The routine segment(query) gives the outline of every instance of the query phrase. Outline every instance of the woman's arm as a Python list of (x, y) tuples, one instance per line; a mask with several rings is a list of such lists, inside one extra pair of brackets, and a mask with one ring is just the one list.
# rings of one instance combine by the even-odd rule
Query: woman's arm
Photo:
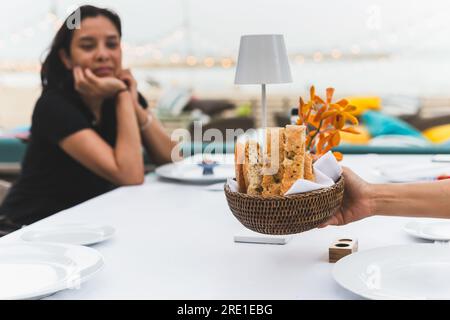
[(389, 184), (371, 185), (371, 201), (373, 204), (372, 214), (377, 215), (402, 216), (421, 217), (450, 218), (450, 180), (444, 180), (435, 182), (400, 184)]
[(325, 223), (321, 227), (329, 225), (342, 225), (375, 215), (441, 218), (450, 218), (450, 180), (422, 183), (392, 184), (370, 184), (365, 181), (348, 168), (344, 168), (343, 172), (345, 183), (344, 200), (341, 208)]
[(71, 135), (60, 142), (61, 148), (68, 154), (83, 165), (95, 173), (116, 185), (131, 185), (142, 184), (144, 180), (144, 169), (141, 146), (141, 142), (132, 96), (128, 91), (124, 91), (118, 94), (117, 101), (117, 136), (115, 149), (108, 144), (92, 129), (85, 129)]
[[(158, 164), (163, 164), (172, 162), (172, 149), (176, 146), (176, 142), (172, 141), (170, 137), (166, 132), (160, 121), (154, 116), (140, 106), (136, 100), (135, 102), (135, 109), (138, 121), (140, 127), (146, 127), (141, 132), (143, 143), (146, 149), (153, 161)], [(147, 121), (150, 121), (147, 126)]]
[(143, 144), (153, 161), (157, 164), (165, 164), (173, 161), (172, 156), (172, 150), (177, 145), (177, 141), (172, 141), (170, 137), (166, 132), (160, 121), (151, 113), (140, 106), (138, 99), (137, 83), (130, 70), (122, 70), (121, 74), (119, 78), (126, 83), (132, 95), (137, 119), (140, 128), (145, 127), (141, 132)]

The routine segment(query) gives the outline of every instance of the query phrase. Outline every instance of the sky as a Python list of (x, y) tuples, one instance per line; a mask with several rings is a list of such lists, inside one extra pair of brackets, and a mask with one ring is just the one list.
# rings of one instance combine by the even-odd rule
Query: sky
[[(311, 52), (337, 49), (343, 52), (351, 51), (391, 53), (400, 55), (439, 56), (445, 58), (450, 51), (450, 2), (443, 0), (339, 0), (316, 0), (312, 1), (298, 0), (229, 0), (225, 1), (209, 0), (98, 0), (84, 1), (62, 0), (15, 0), (0, 2), (0, 59), (19, 60), (29, 60), (38, 59), (49, 45), (54, 33), (52, 28), (44, 29), (45, 20), (52, 7), (56, 4), (58, 18), (64, 19), (75, 6), (86, 3), (111, 8), (117, 11), (122, 18), (124, 26), (124, 41), (132, 46), (141, 46), (155, 44), (160, 45), (163, 54), (183, 53), (188, 52), (200, 55), (236, 55), (240, 36), (244, 34), (271, 33), (285, 34), (286, 44), (289, 52)], [(171, 34), (182, 26), (186, 18), (189, 23), (189, 37), (170, 38)], [(189, 46), (187, 38), (191, 39)]]

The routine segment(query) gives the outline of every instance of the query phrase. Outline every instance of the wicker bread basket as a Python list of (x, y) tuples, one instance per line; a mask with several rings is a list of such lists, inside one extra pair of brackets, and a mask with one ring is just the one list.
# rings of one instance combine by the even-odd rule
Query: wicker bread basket
[(334, 186), (310, 192), (286, 196), (275, 196), (271, 197), (253, 196), (237, 192), (232, 192), (226, 183), (225, 188), (225, 192), (228, 204), (233, 214), (245, 227), (258, 233), (276, 235), (284, 235), (300, 233), (315, 228), (325, 221), (334, 214), (341, 205), (344, 192), (344, 178), (341, 176)]

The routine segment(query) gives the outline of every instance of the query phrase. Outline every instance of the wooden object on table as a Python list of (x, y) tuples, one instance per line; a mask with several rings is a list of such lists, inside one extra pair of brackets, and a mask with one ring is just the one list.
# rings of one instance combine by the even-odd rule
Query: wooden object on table
[(357, 252), (358, 248), (358, 243), (357, 239), (345, 238), (341, 238), (343, 239), (336, 240), (329, 248), (329, 261), (330, 263), (334, 263), (346, 256), (355, 252)]

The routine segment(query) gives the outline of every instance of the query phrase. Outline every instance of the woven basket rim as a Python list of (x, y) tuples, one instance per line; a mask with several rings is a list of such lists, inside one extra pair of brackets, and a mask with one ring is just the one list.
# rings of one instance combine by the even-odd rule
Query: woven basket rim
[(224, 186), (224, 191), (228, 194), (243, 198), (268, 201), (272, 200), (283, 200), (303, 198), (312, 197), (316, 196), (320, 194), (329, 192), (333, 189), (336, 189), (341, 184), (343, 180), (343, 176), (341, 175), (334, 185), (320, 189), (307, 192), (294, 194), (285, 196), (280, 196), (278, 195), (274, 196), (264, 197), (260, 195), (250, 195), (238, 192), (232, 192), (229, 187), (227, 182)]

